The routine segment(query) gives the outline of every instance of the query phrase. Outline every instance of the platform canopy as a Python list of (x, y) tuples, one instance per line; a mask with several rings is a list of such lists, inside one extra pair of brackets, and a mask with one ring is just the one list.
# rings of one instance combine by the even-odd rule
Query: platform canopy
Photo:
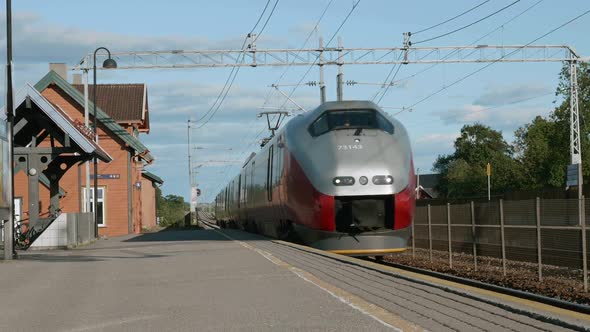
[[(95, 142), (92, 131), (79, 121), (73, 120), (57, 105), (50, 102), (37, 90), (28, 83), (16, 94), (14, 101), (15, 109), (13, 139), (14, 147), (14, 174), (24, 170), (28, 178), (28, 192), (29, 202), (28, 206), (29, 218), (25, 226), (20, 230), (17, 244), (28, 245), (50, 225), (60, 213), (59, 200), (61, 196), (59, 182), (63, 175), (73, 166), (96, 157), (104, 162), (110, 162), (113, 158)], [(39, 195), (39, 183), (48, 181), (49, 182), (50, 200), (49, 213), (46, 217), (40, 218)], [(0, 112), (0, 119), (6, 119), (6, 114), (4, 108)]]
[[(113, 159), (97, 144), (93, 140), (91, 131), (82, 124), (73, 120), (62, 110), (58, 106), (51, 103), (45, 98), (33, 87), (28, 83), (16, 94), (14, 103), (16, 107), (14, 135), (14, 139), (15, 145), (20, 145), (19, 142), (24, 138), (23, 146), (29, 145), (30, 135), (46, 131), (50, 123), (59, 128), (63, 135), (69, 137), (76, 147), (72, 146), (76, 152), (88, 155), (90, 159), (95, 155), (101, 160), (105, 162), (109, 162)], [(30, 117), (20, 112), (40, 113), (31, 117), (41, 121), (30, 121)], [(0, 113), (0, 119), (6, 120), (5, 106)], [(36, 141), (40, 144), (40, 139)], [(42, 120), (50, 120), (46, 122)]]

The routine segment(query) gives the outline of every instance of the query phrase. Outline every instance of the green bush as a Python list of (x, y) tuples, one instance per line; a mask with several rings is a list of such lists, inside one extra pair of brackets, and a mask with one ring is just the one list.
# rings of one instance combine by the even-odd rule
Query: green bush
[(185, 215), (187, 214), (189, 209), (187, 203), (185, 203), (183, 197), (171, 194), (167, 195), (164, 198), (160, 189), (156, 187), (156, 202), (157, 214), (159, 218), (160, 222), (160, 226), (167, 227), (165, 226), (177, 225), (181, 224), (184, 220)]

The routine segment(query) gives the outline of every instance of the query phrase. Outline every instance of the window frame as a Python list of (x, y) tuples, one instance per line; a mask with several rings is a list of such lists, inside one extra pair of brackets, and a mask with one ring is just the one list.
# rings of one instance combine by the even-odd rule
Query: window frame
[[(98, 224), (98, 227), (101, 228), (108, 227), (106, 222), (107, 218), (106, 213), (107, 212), (106, 205), (106, 186), (98, 186), (97, 188), (98, 192), (102, 191), (102, 195), (99, 193), (98, 203), (102, 203), (102, 223)], [(86, 211), (87, 201), (87, 195), (86, 188), (82, 186), (83, 198), (83, 212), (87, 213), (89, 212), (93, 213), (94, 203), (93, 199), (90, 200), (91, 211)], [(90, 189), (94, 194), (94, 187), (91, 185)]]
[[(389, 134), (392, 135), (395, 133), (395, 127), (391, 121), (381, 114), (378, 110), (367, 108), (369, 109), (349, 109), (351, 110), (341, 109), (329, 110), (325, 111), (316, 118), (308, 127), (308, 131), (311, 136), (315, 138), (323, 135), (329, 132), (337, 130), (358, 129), (360, 128), (365, 129), (376, 129)], [(359, 126), (351, 126), (350, 128), (344, 127), (333, 127), (330, 121), (329, 114), (337, 112), (343, 113), (348, 111), (353, 112), (364, 112), (373, 113), (376, 127), (374, 128), (370, 128)], [(316, 132), (316, 125), (321, 121), (327, 121), (327, 130), (320, 132)]]

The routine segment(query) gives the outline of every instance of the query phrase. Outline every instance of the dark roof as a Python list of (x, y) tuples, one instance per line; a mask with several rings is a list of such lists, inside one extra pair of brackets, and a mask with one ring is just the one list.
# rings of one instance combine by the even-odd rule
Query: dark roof
[[(97, 106), (104, 110), (111, 118), (118, 122), (144, 122), (144, 104), (145, 84), (101, 84), (97, 86)], [(88, 85), (88, 92), (89, 100), (94, 100), (94, 89), (93, 85)], [(84, 94), (84, 85), (78, 84), (72, 84), (80, 93)]]
[[(149, 163), (153, 162), (153, 157), (149, 154), (149, 150), (136, 138), (131, 135), (110, 117), (99, 107), (96, 108), (98, 121), (133, 149), (137, 152), (135, 153), (140, 156)], [(51, 84), (55, 84), (73, 99), (80, 105), (84, 106), (84, 96), (69, 83), (54, 71), (51, 71), (35, 84), (35, 89), (41, 92)], [(89, 99), (89, 108), (93, 109), (93, 103)]]
[(440, 182), (441, 176), (440, 174), (420, 174), (419, 177), (419, 184), (424, 188), (435, 188), (438, 184)]
[[(425, 188), (421, 186), (419, 188), (420, 190), (419, 199), (429, 199), (438, 198), (438, 192), (432, 188)], [(427, 197), (423, 196), (425, 195), (429, 196)]]
[(159, 184), (163, 184), (164, 181), (159, 177), (152, 173), (144, 170), (142, 173), (142, 175), (153, 182), (155, 182)]
[[(65, 135), (70, 137), (79, 149), (77, 152), (85, 154), (89, 156), (95, 155), (100, 159), (109, 163), (112, 159), (104, 149), (95, 142), (92, 137), (87, 134), (84, 127), (81, 127), (73, 120), (58, 106), (53, 104), (42, 95), (38, 90), (27, 83), (23, 88), (19, 90), (15, 96), (14, 101), (17, 106), (30, 102), (37, 106), (38, 111), (45, 115), (49, 121), (56, 125)], [(3, 107), (0, 113), (0, 119), (4, 119), (6, 114)], [(29, 124), (25, 122), (25, 127)]]

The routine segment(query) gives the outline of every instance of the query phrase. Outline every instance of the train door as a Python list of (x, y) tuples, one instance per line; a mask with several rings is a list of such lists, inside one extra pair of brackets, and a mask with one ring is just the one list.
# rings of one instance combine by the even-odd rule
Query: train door
[(276, 201), (274, 193), (277, 192), (275, 186), (276, 186), (274, 174), (275, 164), (274, 149), (274, 145), (270, 145), (269, 149), (267, 165), (267, 193), (268, 207), (269, 207), (267, 215), (268, 223), (269, 221), (267, 232), (268, 233), (275, 237), (278, 235), (276, 230), (279, 225), (278, 221), (280, 214), (275, 210), (278, 206), (278, 202)]
[(250, 184), (251, 182), (250, 189), (250, 208), (253, 209), (258, 205), (257, 202), (256, 198), (258, 194), (256, 192), (256, 188), (258, 184), (256, 177), (256, 161), (252, 162), (250, 177)]
[(243, 221), (243, 205), (242, 198), (243, 200), (242, 183), (242, 174), (240, 174), (238, 179), (237, 196), (237, 219), (241, 221), (242, 219)]
[(276, 151), (274, 151), (274, 159), (275, 157), (273, 174), (274, 176), (274, 185), (276, 193), (275, 194), (276, 202), (274, 202), (276, 209), (276, 215), (279, 221), (283, 221), (286, 219), (285, 214), (283, 210), (285, 204), (283, 194), (284, 196), (284, 185), (285, 184), (281, 183), (283, 171), (283, 152), (282, 135), (279, 137)]
[(269, 152), (267, 162), (267, 181), (266, 179), (267, 199), (270, 205), (272, 205), (273, 195), (273, 151), (274, 145), (270, 145)]

